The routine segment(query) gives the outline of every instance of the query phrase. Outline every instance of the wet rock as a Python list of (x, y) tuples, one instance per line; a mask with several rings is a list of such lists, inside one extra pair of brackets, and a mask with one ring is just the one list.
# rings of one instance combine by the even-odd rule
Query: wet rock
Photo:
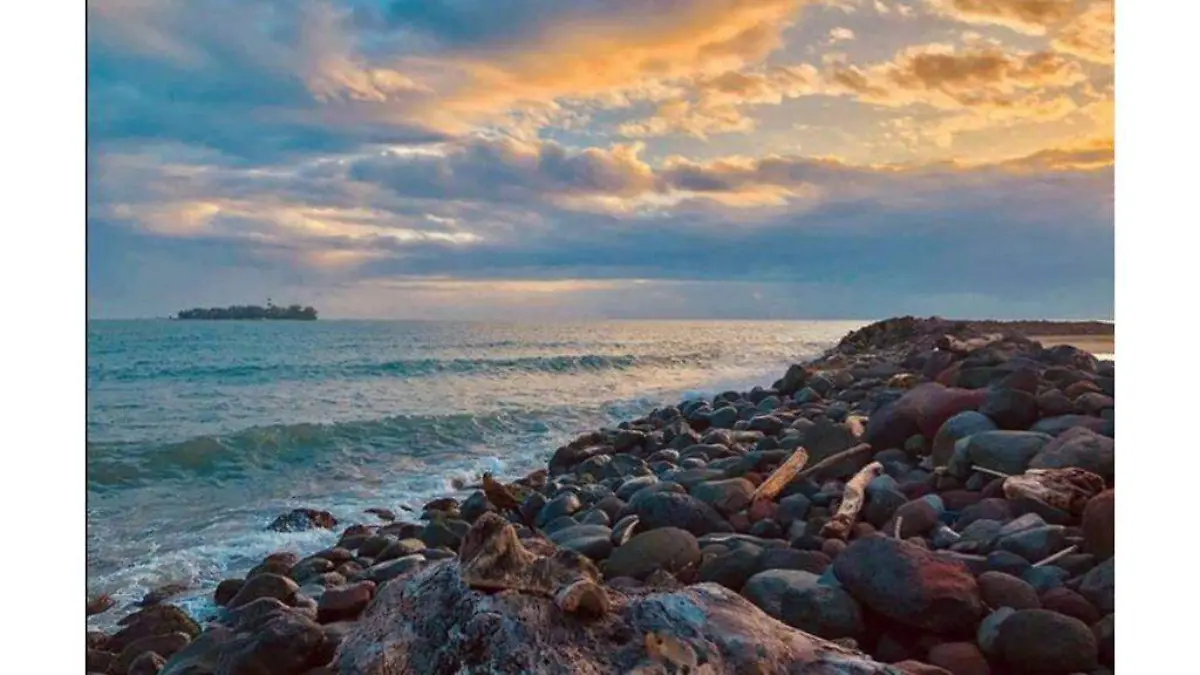
[(422, 567), (427, 561), (427, 555), (433, 551), (426, 551), (425, 553), (406, 556), (374, 565), (366, 570), (361, 576), (365, 580), (371, 581), (378, 585), (382, 585), (392, 580), (409, 574)]
[(200, 626), (180, 608), (169, 604), (158, 604), (131, 614), (117, 623), (124, 627), (106, 641), (105, 649), (118, 654), (135, 641), (152, 636), (168, 635), (177, 632), (193, 637), (200, 633)]
[(1071, 617), (1040, 609), (1018, 610), (1001, 624), (995, 646), (1003, 661), (1010, 667), (1024, 673), (1037, 673), (1049, 675), (1065, 675), (1093, 670), (1098, 662), (1098, 647), (1094, 636), (1089, 626)]
[(188, 590), (188, 585), (180, 583), (170, 583), (154, 589), (147, 593), (140, 601), (138, 605), (142, 607), (147, 607), (158, 604), (167, 599)]
[(1083, 551), (1102, 559), (1112, 557), (1115, 549), (1115, 490), (1109, 489), (1091, 498), (1087, 504), (1082, 515), (1083, 543)]
[(156, 653), (165, 659), (170, 657), (188, 645), (191, 640), (191, 636), (180, 631), (166, 634), (150, 636), (134, 641), (124, 648), (109, 668), (114, 673), (128, 673), (136, 659), (146, 653)]
[(1092, 569), (1082, 577), (1078, 589), (1079, 593), (1103, 613), (1113, 613), (1115, 606), (1114, 600), (1115, 584), (1115, 558), (1109, 558)]
[(1037, 402), (1034, 395), (1025, 391), (1010, 389), (997, 388), (990, 391), (985, 400), (979, 408), (979, 412), (992, 419), (1000, 429), (1015, 430), (1022, 430), (1027, 429), (1038, 420)]
[(214, 592), (214, 601), (217, 606), (226, 606), (229, 602), (240, 590), (245, 582), (243, 579), (227, 579), (220, 582)]
[(1075, 467), (1097, 474), (1111, 484), (1115, 476), (1115, 444), (1113, 439), (1099, 434), (1092, 430), (1084, 427), (1076, 427), (1064, 431), (1050, 442), (1031, 460), (1029, 468), (1038, 469), (1055, 469)]
[(422, 529), (418, 538), (430, 548), (439, 548), (444, 547), (453, 550), (457, 550), (465, 533), (471, 525), (464, 521), (453, 519), (431, 522)]
[(317, 608), (317, 620), (321, 623), (329, 623), (355, 618), (364, 610), (374, 596), (376, 585), (373, 581), (361, 581), (356, 583), (339, 588), (327, 590), (322, 596)]
[(325, 663), (332, 655), (332, 651), (326, 643), (324, 632), (318, 624), (306, 617), (295, 614), (281, 614), (265, 624), (257, 632), (236, 636), (226, 648), (221, 649), (220, 672), (241, 673), (262, 673), (272, 675), (281, 675), (287, 673), (303, 673), (307, 670)]
[(833, 569), (839, 581), (857, 599), (878, 612), (904, 624), (941, 634), (952, 634), (973, 630), (984, 611), (975, 579), (965, 567), (924, 549), (883, 536), (874, 536), (853, 541), (834, 561)]
[(267, 529), (280, 532), (287, 532), (302, 531), (314, 529), (332, 529), (337, 526), (337, 521), (330, 512), (306, 508), (298, 508), (278, 517), (268, 525)]
[(991, 608), (1009, 607), (1015, 610), (1028, 609), (1037, 609), (1042, 607), (1037, 591), (1027, 583), (1014, 576), (1000, 572), (988, 571), (978, 576), (978, 583), (982, 600)]
[(697, 536), (715, 532), (731, 532), (732, 528), (712, 507), (690, 495), (664, 491), (660, 491), (632, 501), (628, 505), (639, 518), (643, 529), (654, 529), (668, 527), (674, 527), (686, 530)]
[(287, 576), (288, 576), (299, 584), (303, 584), (311, 578), (324, 573), (332, 571), (336, 566), (330, 561), (326, 559), (318, 557), (311, 557), (302, 560), (292, 567)]
[(286, 604), (290, 603), (299, 587), (295, 581), (287, 577), (266, 573), (249, 578), (234, 597), (228, 602), (228, 607), (236, 608), (255, 600), (266, 597), (275, 598)]
[(461, 507), (462, 518), (468, 522), (473, 522), (485, 513), (495, 511), (496, 507), (488, 500), (487, 496), (483, 491), (477, 490), (470, 495), (463, 503)]
[(127, 671), (127, 675), (156, 675), (161, 672), (166, 663), (167, 659), (154, 651), (142, 653), (131, 662)]
[(700, 548), (695, 536), (685, 530), (674, 527), (662, 527), (638, 534), (623, 545), (613, 551), (606, 562), (604, 573), (607, 578), (626, 577), (643, 580), (652, 572), (658, 569), (664, 569), (670, 572), (677, 572), (690, 565), (698, 564), (700, 557)]
[(744, 478), (732, 478), (723, 480), (708, 481), (700, 483), (691, 488), (690, 492), (692, 496), (714, 508), (717, 512), (727, 517), (732, 514), (742, 510), (749, 506), (751, 497), (756, 487), (749, 481)]

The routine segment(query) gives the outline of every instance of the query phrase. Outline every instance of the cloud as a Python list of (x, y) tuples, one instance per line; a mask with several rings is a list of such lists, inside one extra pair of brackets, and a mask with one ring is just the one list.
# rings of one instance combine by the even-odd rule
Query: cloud
[(831, 41), (835, 42), (852, 41), (856, 38), (854, 31), (848, 28), (840, 27), (832, 28), (829, 35)]
[(1102, 0), (1088, 5), (1086, 9), (1063, 26), (1055, 36), (1052, 45), (1053, 49), (1064, 53), (1071, 54), (1098, 64), (1111, 65), (1114, 59), (1114, 15), (1111, 1)]
[(1044, 35), (1050, 27), (1064, 20), (1073, 13), (1076, 0), (926, 0), (926, 4), (937, 13), (945, 17), (973, 24), (988, 24), (1004, 26), (1020, 32), (1032, 35)]

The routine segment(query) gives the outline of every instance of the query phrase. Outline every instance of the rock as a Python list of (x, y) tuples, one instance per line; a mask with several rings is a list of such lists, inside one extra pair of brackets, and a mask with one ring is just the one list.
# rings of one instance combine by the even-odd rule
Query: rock
[(997, 657), (998, 653), (996, 645), (1002, 623), (1018, 611), (1010, 607), (1002, 607), (990, 613), (981, 621), (976, 633), (976, 642), (982, 653), (989, 657)]
[(268, 525), (267, 529), (282, 532), (304, 531), (314, 529), (332, 529), (337, 526), (337, 521), (329, 512), (306, 508), (298, 508), (278, 517)]
[[(674, 590), (629, 595), (610, 589), (611, 609), (603, 621), (564, 620), (549, 598), (519, 593), (486, 594), (473, 591), (464, 585), (453, 563), (428, 569), (405, 584), (384, 588), (365, 614), (348, 632), (331, 667), (335, 672), (379, 675), (390, 673), (491, 672), (540, 674), (573, 672), (624, 673), (656, 667), (646, 657), (646, 635), (652, 637), (651, 645), (671, 644), (668, 655), (683, 654), (690, 660), (701, 654), (711, 672), (832, 672), (839, 669), (869, 675), (883, 675), (887, 669), (854, 652), (775, 622), (735, 593), (714, 584), (699, 584)], [(432, 606), (446, 609), (432, 615), (427, 609)]]
[(164, 658), (170, 657), (188, 645), (191, 640), (191, 636), (182, 632), (173, 632), (167, 634), (144, 637), (131, 643), (123, 649), (110, 667), (113, 672), (120, 673), (128, 672), (137, 658), (146, 653), (155, 653)]
[(1114, 432), (1114, 426), (1112, 421), (1101, 418), (1084, 415), (1062, 415), (1053, 417), (1047, 417), (1040, 420), (1030, 428), (1030, 431), (1044, 433), (1054, 436), (1058, 436), (1073, 428), (1083, 427), (1105, 436), (1112, 437)]
[(1074, 411), (1074, 405), (1070, 398), (1062, 391), (1058, 389), (1049, 389), (1042, 392), (1036, 396), (1036, 401), (1040, 417), (1054, 417), (1068, 414)]
[(1034, 395), (1025, 391), (1010, 389), (997, 388), (990, 391), (982, 404), (979, 408), (979, 412), (992, 419), (1000, 429), (1015, 430), (1022, 430), (1027, 429), (1038, 420), (1037, 402)]
[(382, 585), (392, 580), (411, 573), (423, 566), (427, 561), (427, 554), (433, 551), (427, 551), (422, 554), (413, 554), (371, 566), (361, 575), (363, 579), (373, 582), (378, 585)]
[(131, 662), (127, 671), (127, 675), (156, 675), (161, 672), (167, 661), (163, 656), (155, 652), (144, 652)]
[(604, 568), (606, 578), (627, 577), (643, 580), (653, 571), (660, 568), (672, 572), (680, 571), (689, 565), (697, 564), (700, 559), (700, 549), (695, 537), (688, 531), (674, 527), (661, 527), (637, 535), (611, 553)]
[(970, 475), (972, 466), (979, 466), (1011, 475), (1022, 474), (1028, 467), (1030, 462), (1052, 439), (1049, 435), (1028, 431), (1009, 431), (1000, 430), (976, 433), (958, 442), (953, 455), (947, 465), (947, 472), (964, 480)]
[(1103, 613), (1112, 613), (1114, 609), (1115, 567), (1115, 558), (1109, 558), (1092, 569), (1083, 576), (1080, 582), (1078, 592)]
[(788, 395), (793, 394), (806, 386), (806, 384), (812, 375), (812, 372), (805, 366), (798, 364), (793, 364), (788, 369), (782, 378), (773, 384), (771, 388), (781, 394)]
[(1001, 572), (1019, 577), (1030, 567), (1031, 563), (1023, 557), (1015, 553), (997, 550), (988, 554), (986, 560), (988, 570)]
[[(582, 445), (577, 442), (558, 448), (548, 463), (549, 473), (553, 476), (558, 476), (569, 472), (577, 465), (597, 455), (604, 455), (613, 453), (615, 449), (610, 445), (593, 444), (589, 445)], [(583, 440), (596, 440), (588, 438)]]
[(1038, 609), (1042, 606), (1037, 592), (1032, 586), (1018, 578), (1009, 574), (989, 570), (978, 577), (978, 584), (982, 600), (990, 607), (996, 609), (1003, 607), (1009, 607), (1015, 610), (1028, 609)]
[(832, 559), (823, 552), (812, 550), (805, 550), (769, 548), (762, 551), (759, 561), (762, 570), (775, 569), (802, 570), (820, 575), (824, 573), (832, 563)]
[(975, 521), (983, 519), (1005, 522), (1012, 519), (1014, 514), (1007, 500), (998, 498), (984, 498), (979, 502), (963, 509), (955, 523), (955, 528), (961, 531)]
[[(270, 675), (299, 674), (325, 663), (332, 657), (332, 645), (327, 645), (324, 630), (309, 618), (295, 614), (280, 614), (255, 632), (237, 636), (221, 652), (219, 672), (240, 673), (261, 673)], [(167, 673), (172, 663), (173, 659), (162, 672)]]
[(615, 493), (619, 499), (627, 501), (640, 490), (653, 484), (658, 483), (659, 479), (653, 475), (639, 476), (625, 480)]
[(640, 525), (640, 519), (635, 515), (630, 515), (618, 520), (612, 529), (611, 540), (613, 545), (618, 547), (624, 545), (635, 533), (636, 528)]
[(750, 529), (749, 534), (764, 539), (779, 539), (783, 537), (783, 528), (775, 521), (769, 518), (765, 518), (754, 522)]
[(444, 547), (453, 550), (457, 550), (465, 533), (471, 525), (464, 521), (453, 519), (431, 522), (422, 529), (418, 538), (430, 548), (439, 548)]
[(1095, 623), (1091, 627), (1099, 648), (1099, 658), (1101, 662), (1108, 665), (1112, 665), (1114, 660), (1115, 634), (1115, 615), (1110, 613)]
[(818, 583), (820, 576), (801, 570), (789, 570), (776, 569), (759, 572), (748, 579), (741, 594), (769, 615), (781, 620), (785, 593), (790, 589), (800, 589)]
[(152, 636), (168, 635), (177, 632), (194, 637), (200, 633), (200, 626), (180, 608), (169, 604), (158, 604), (131, 614), (117, 623), (124, 628), (106, 640), (105, 650), (118, 654), (135, 641)]
[(970, 642), (949, 642), (938, 644), (930, 649), (928, 659), (930, 664), (944, 669), (952, 675), (990, 675), (991, 670), (984, 656), (976, 645)]
[(736, 592), (740, 592), (751, 577), (763, 569), (760, 559), (761, 549), (755, 546), (737, 547), (725, 553), (705, 560), (699, 569), (697, 577), (699, 581), (717, 583)]
[(299, 584), (303, 584), (309, 579), (316, 576), (333, 570), (335, 566), (333, 563), (326, 559), (318, 557), (310, 557), (299, 562), (290, 569), (288, 576)]
[(882, 529), (885, 533), (894, 534), (896, 521), (901, 522), (900, 533), (900, 538), (905, 539), (916, 536), (924, 536), (939, 524), (942, 509), (938, 508), (940, 500), (936, 495), (928, 498), (922, 498), (909, 501), (899, 507), (886, 525)]
[(279, 614), (291, 612), (292, 608), (275, 598), (265, 597), (247, 603), (235, 609), (228, 609), (219, 615), (219, 620), (221, 624), (233, 630), (241, 632), (255, 630)]
[(1047, 591), (1041, 595), (1042, 608), (1076, 618), (1086, 624), (1090, 625), (1100, 620), (1102, 614), (1082, 596), (1074, 591), (1064, 587), (1058, 587)]
[(783, 498), (778, 501), (778, 507), (774, 516), (781, 526), (789, 528), (794, 521), (804, 521), (811, 505), (811, 500), (803, 494), (794, 494)]
[(373, 582), (368, 580), (359, 582), (340, 588), (327, 590), (322, 596), (317, 608), (318, 613), (317, 620), (321, 623), (328, 623), (355, 618), (364, 610), (374, 596), (377, 585)]
[(910, 659), (905, 660), (894, 663), (892, 667), (904, 675), (953, 675), (948, 671), (939, 667)]
[(427, 547), (422, 540), (413, 538), (408, 538), (391, 542), (375, 559), (376, 564), (390, 560), (396, 559), (424, 551)]
[(1063, 586), (1064, 582), (1069, 578), (1069, 574), (1063, 569), (1055, 565), (1047, 565), (1039, 567), (1028, 567), (1021, 574), (1021, 579), (1030, 584), (1040, 595), (1049, 590)]
[(214, 603), (219, 606), (226, 606), (231, 599), (238, 593), (246, 581), (242, 579), (227, 579), (220, 582), (214, 592)]
[(857, 600), (831, 578), (814, 577), (815, 581), (807, 579), (801, 583), (791, 583), (785, 590), (780, 604), (782, 620), (789, 625), (809, 633), (826, 639), (857, 638), (863, 634), (865, 627), (861, 608)]
[(645, 498), (632, 500), (629, 505), (640, 519), (642, 528), (650, 530), (666, 527), (674, 527), (684, 529), (697, 536), (715, 532), (731, 532), (732, 528), (712, 507), (690, 495), (661, 491), (646, 496)]
[(984, 611), (975, 579), (965, 567), (924, 549), (883, 536), (873, 536), (854, 541), (834, 560), (833, 569), (837, 578), (854, 597), (879, 613), (910, 626), (941, 634), (953, 634), (973, 630)]
[(952, 545), (952, 549), (959, 552), (985, 555), (991, 551), (997, 539), (1002, 528), (1002, 524), (998, 521), (985, 519), (981, 519), (973, 522), (962, 530), (958, 542)]
[(808, 427), (803, 433), (800, 444), (809, 452), (808, 466), (811, 466), (837, 453), (856, 445), (860, 440), (848, 424), (835, 422), (823, 417), (817, 419), (812, 426)]
[(756, 487), (749, 481), (744, 478), (732, 478), (723, 480), (708, 481), (700, 483), (691, 488), (690, 492), (692, 496), (714, 508), (717, 512), (727, 517), (732, 514), (742, 510), (749, 506), (751, 497)]
[(996, 543), (998, 549), (1012, 552), (1022, 556), (1031, 563), (1037, 562), (1065, 548), (1065, 527), (1056, 525), (1043, 525), (1008, 535), (1001, 534)]
[(1074, 427), (1063, 432), (1046, 445), (1030, 462), (1029, 469), (1056, 469), (1076, 467), (1097, 474), (1111, 484), (1115, 477), (1115, 445), (1113, 439), (1099, 434), (1085, 427)]
[(571, 491), (552, 500), (545, 505), (538, 514), (535, 523), (535, 527), (542, 528), (555, 519), (565, 516), (569, 516), (582, 509), (583, 505), (578, 496)]
[(486, 494), (482, 491), (476, 490), (472, 495), (465, 500), (461, 507), (461, 512), (464, 519), (468, 522), (473, 522), (485, 513), (495, 511), (496, 507), (489, 501)]
[(297, 583), (291, 579), (283, 576), (268, 573), (258, 575), (248, 579), (238, 592), (228, 603), (228, 608), (236, 608), (260, 598), (269, 597), (277, 599), (289, 605), (299, 587)]
[(189, 587), (185, 584), (179, 583), (170, 583), (154, 589), (147, 593), (137, 604), (142, 607), (148, 607), (160, 603), (164, 600), (188, 590)]
[(878, 528), (884, 528), (899, 508), (910, 501), (905, 495), (896, 489), (886, 488), (877, 490), (869, 494), (866, 505), (861, 513), (863, 520)]
[(85, 665), (87, 672), (108, 673), (116, 659), (117, 655), (112, 653), (96, 649), (89, 649), (86, 650), (85, 661)]
[(919, 433), (932, 438), (947, 419), (963, 411), (977, 409), (986, 397), (986, 392), (952, 388), (935, 383), (926, 383), (914, 387), (897, 400), (872, 414), (866, 429), (865, 441), (878, 450), (895, 447), (902, 447), (909, 437)]
[(1083, 551), (1093, 555), (1100, 559), (1112, 557), (1115, 549), (1115, 490), (1109, 489), (1091, 498), (1088, 502), (1082, 515), (1083, 543)]
[(542, 532), (548, 535), (552, 534), (561, 530), (577, 527), (580, 523), (570, 516), (560, 516), (543, 525), (541, 528)]
[(1041, 609), (1018, 610), (1004, 621), (1000, 627), (995, 646), (1003, 661), (1012, 668), (1023, 673), (1037, 673), (1049, 675), (1067, 675), (1081, 671), (1086, 672), (1095, 668), (1098, 662), (1098, 647), (1091, 629), (1077, 619)]

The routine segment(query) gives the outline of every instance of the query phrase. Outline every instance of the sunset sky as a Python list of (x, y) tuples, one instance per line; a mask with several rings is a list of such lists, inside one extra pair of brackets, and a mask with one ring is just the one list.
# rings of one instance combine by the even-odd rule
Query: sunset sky
[(312, 303), (327, 317), (502, 318), (872, 318), (904, 313), (970, 317), (1111, 317), (1113, 300), (1113, 7), (1104, 0), (88, 0), (88, 300), (92, 317), (163, 316), (185, 307), (266, 301)]

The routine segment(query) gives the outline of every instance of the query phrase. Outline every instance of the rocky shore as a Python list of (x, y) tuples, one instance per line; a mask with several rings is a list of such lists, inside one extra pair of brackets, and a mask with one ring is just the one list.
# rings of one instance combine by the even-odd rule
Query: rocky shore
[[(270, 524), (274, 529), (344, 528), (336, 546), (307, 556), (273, 553), (243, 578), (225, 580), (213, 593), (221, 614), (205, 626), (171, 603), (172, 587), (153, 594), (111, 634), (87, 633), (87, 672), (120, 675), (369, 675), (459, 673), (829, 673), (917, 675), (1113, 673), (1115, 460), (1114, 443), (1114, 365), (1068, 345), (1045, 348), (1018, 325), (905, 318), (877, 322), (854, 332), (818, 359), (793, 366), (774, 385), (661, 408), (613, 428), (586, 433), (556, 451), (545, 469), (506, 484), (484, 475), (464, 499), (435, 499), (418, 515), (376, 509), (348, 527), (321, 510), (297, 510)], [(89, 601), (88, 612), (113, 611), (102, 598)], [(1043, 334), (1068, 335), (1072, 326), (1055, 324)]]

